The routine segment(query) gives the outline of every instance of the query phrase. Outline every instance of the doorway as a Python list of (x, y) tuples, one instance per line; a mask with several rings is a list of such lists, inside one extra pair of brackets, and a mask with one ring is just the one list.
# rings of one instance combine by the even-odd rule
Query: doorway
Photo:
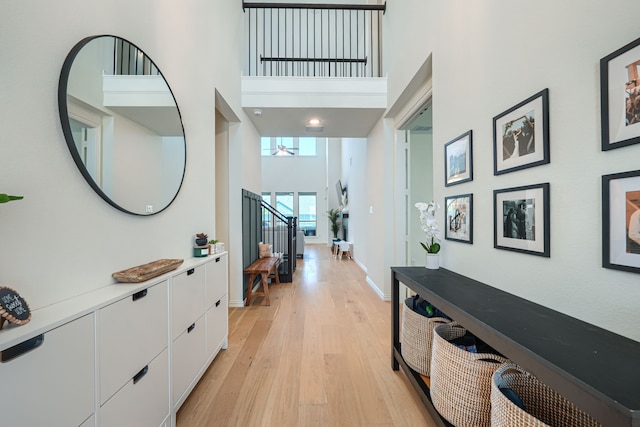
[(430, 98), (426, 103), (422, 105), (407, 123), (399, 129), (405, 132), (406, 171), (405, 175), (406, 183), (405, 199), (406, 207), (406, 234), (405, 243), (406, 265), (415, 266), (423, 266), (425, 262), (424, 250), (419, 243), (424, 240), (424, 233), (420, 227), (418, 210), (414, 207), (417, 202), (430, 202), (434, 197), (433, 154), (433, 138), (432, 103)]

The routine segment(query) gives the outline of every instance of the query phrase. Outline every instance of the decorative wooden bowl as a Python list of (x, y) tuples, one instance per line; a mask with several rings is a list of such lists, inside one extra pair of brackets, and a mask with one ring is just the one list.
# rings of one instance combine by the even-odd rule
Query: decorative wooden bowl
[(183, 263), (183, 259), (161, 259), (156, 261), (141, 265), (117, 272), (113, 273), (112, 277), (119, 282), (126, 283), (136, 283), (143, 282), (150, 279), (168, 272), (174, 270)]

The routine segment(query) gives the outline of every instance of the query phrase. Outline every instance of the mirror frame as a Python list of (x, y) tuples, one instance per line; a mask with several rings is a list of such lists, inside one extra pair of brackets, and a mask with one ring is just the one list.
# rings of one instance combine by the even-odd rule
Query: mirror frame
[[(60, 119), (65, 140), (68, 148), (76, 165), (84, 178), (93, 190), (105, 201), (110, 205), (122, 212), (133, 215), (140, 216), (149, 216), (158, 214), (168, 208), (174, 201), (177, 197), (182, 187), (186, 171), (187, 155), (186, 136), (184, 130), (184, 125), (177, 101), (173, 92), (163, 73), (154, 61), (141, 49), (135, 44), (121, 37), (109, 34), (102, 34), (87, 37), (78, 42), (70, 51), (64, 61), (60, 75), (58, 90), (58, 103)], [(184, 149), (185, 157), (181, 180), (177, 189), (174, 195), (168, 203), (162, 209), (149, 213), (137, 213), (124, 208), (106, 194), (98, 185), (87, 169), (76, 147), (74, 139), (72, 134), (68, 109), (67, 98), (68, 82), (71, 69), (76, 57), (83, 47), (95, 39), (109, 37), (123, 40), (135, 47), (147, 57), (155, 66), (165, 82), (174, 101), (182, 129), (184, 144)]]

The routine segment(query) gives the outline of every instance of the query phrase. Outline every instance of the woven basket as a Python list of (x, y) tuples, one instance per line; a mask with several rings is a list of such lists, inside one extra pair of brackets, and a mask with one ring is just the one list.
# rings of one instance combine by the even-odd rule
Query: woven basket
[(455, 322), (434, 327), (431, 367), (431, 384), (430, 393), (433, 405), (443, 418), (458, 427), (491, 427), (491, 381), (493, 373), (508, 360), (499, 355), (488, 353), (472, 353), (459, 348), (447, 341), (463, 336), (467, 331)]
[(430, 363), (431, 359), (433, 330), (436, 325), (448, 323), (451, 320), (441, 317), (426, 317), (415, 312), (404, 303), (403, 305), (401, 339), (402, 344), (401, 349), (402, 356), (408, 366), (419, 373), (426, 376), (430, 376)]
[[(491, 387), (491, 427), (540, 427), (547, 426), (570, 427), (581, 427), (602, 426), (598, 422), (563, 397), (541, 382), (535, 377), (518, 366), (512, 363), (507, 363), (498, 369), (493, 375)], [(510, 388), (520, 396), (524, 405), (524, 410), (512, 402), (500, 391), (499, 387)]]

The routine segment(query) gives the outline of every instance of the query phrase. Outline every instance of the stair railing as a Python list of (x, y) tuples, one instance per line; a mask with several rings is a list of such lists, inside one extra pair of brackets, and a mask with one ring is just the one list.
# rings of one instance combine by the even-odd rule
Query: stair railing
[(262, 225), (262, 243), (272, 244), (272, 252), (282, 255), (282, 262), (279, 270), (280, 280), (284, 282), (291, 282), (296, 266), (296, 245), (297, 217), (286, 216), (270, 205), (261, 199)]

